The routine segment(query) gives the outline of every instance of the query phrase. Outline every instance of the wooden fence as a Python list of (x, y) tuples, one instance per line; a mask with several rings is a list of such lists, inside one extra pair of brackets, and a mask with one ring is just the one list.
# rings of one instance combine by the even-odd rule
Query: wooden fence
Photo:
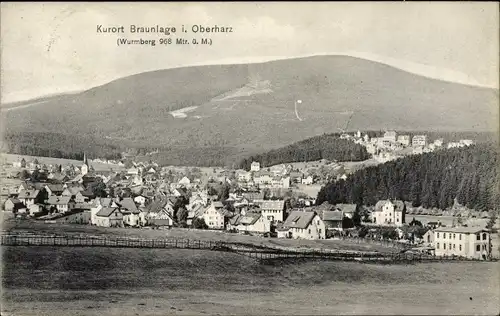
[(19, 235), (12, 234), (1, 236), (1, 246), (37, 246), (70, 247), (96, 247), (129, 248), (176, 249), (190, 249), (220, 251), (231, 252), (257, 259), (263, 262), (279, 260), (313, 259), (324, 260), (388, 263), (408, 263), (438, 261), (477, 261), (474, 259), (451, 256), (438, 257), (421, 253), (386, 253), (322, 249), (296, 249), (283, 247), (265, 246), (244, 243), (182, 239), (147, 239), (116, 237), (92, 236), (66, 236), (25, 234)]

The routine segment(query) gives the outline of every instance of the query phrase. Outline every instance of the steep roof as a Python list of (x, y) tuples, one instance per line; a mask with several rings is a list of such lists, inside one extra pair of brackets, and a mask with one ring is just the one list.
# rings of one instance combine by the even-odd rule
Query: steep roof
[(135, 203), (132, 198), (128, 197), (127, 198), (123, 198), (122, 200), (115, 202), (123, 208), (127, 209), (130, 212), (134, 214), (136, 214), (140, 213)]
[(306, 228), (313, 219), (315, 217), (316, 213), (315, 212), (299, 211), (292, 211), (287, 218), (283, 224), (284, 227), (295, 228), (302, 228), (302, 229)]
[(351, 213), (351, 214), (355, 213), (357, 206), (356, 204), (336, 204), (335, 207), (339, 209), (345, 213)]
[(403, 201), (399, 200), (392, 200), (394, 201), (388, 200), (381, 200), (376, 203), (374, 210), (376, 212), (382, 211), (382, 207), (388, 202), (393, 204), (394, 206), (394, 210), (398, 212), (402, 212), (405, 207), (405, 205)]
[(96, 216), (103, 217), (109, 217), (114, 211), (118, 210), (118, 208), (114, 208), (107, 207), (103, 208), (96, 214)]
[(193, 219), (202, 216), (205, 210), (205, 207), (199, 204), (196, 204), (188, 213), (188, 218)]
[(213, 202), (214, 207), (217, 208), (222, 208), (225, 206), (221, 203), (223, 202), (218, 201), (214, 201), (216, 202)]
[(154, 201), (149, 206), (149, 212), (156, 213), (160, 211), (166, 207), (169, 203), (169, 198), (167, 197), (162, 197)]
[(246, 213), (245, 215), (240, 217), (238, 221), (239, 222), (238, 224), (247, 226), (248, 225), (252, 225), (256, 223), (262, 215), (260, 214), (262, 213)]
[(56, 192), (60, 192), (64, 191), (64, 185), (62, 184), (47, 184), (46, 186), (51, 190), (49, 191), (56, 193)]
[(323, 211), (321, 216), (324, 221), (342, 221), (343, 217), (343, 212), (341, 211)]
[(20, 192), (18, 198), (21, 199), (32, 198), (36, 198), (38, 195), (40, 191), (38, 190), (22, 190), (24, 191)]
[(255, 203), (260, 206), (260, 209), (263, 210), (282, 210), (284, 209), (285, 201), (283, 200), (254, 200), (254, 204)]
[(47, 204), (54, 205), (66, 205), (70, 202), (71, 198), (72, 197), (66, 196), (55, 196), (53, 195), (52, 197), (51, 195), (47, 201)]

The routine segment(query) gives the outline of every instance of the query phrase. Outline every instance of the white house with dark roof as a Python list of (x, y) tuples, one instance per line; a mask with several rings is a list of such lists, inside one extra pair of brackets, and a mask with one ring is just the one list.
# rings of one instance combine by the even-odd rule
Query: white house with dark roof
[(17, 198), (28, 208), (31, 206), (29, 205), (35, 204), (35, 201), (38, 197), (40, 193), (40, 190), (27, 189), (29, 190), (24, 190), (20, 192)]
[(296, 210), (291, 212), (281, 227), (288, 230), (286, 235), (288, 238), (301, 239), (326, 239), (326, 229), (325, 224), (318, 214), (312, 211), (302, 211)]
[(255, 162), (255, 161), (251, 163), (251, 171), (256, 172), (260, 171), (260, 164), (259, 162)]
[(139, 226), (140, 221), (140, 217), (139, 216), (140, 212), (135, 203), (133, 199), (129, 197), (128, 197), (116, 201), (115, 203), (119, 206), (120, 210), (123, 215), (123, 222), (128, 225), (131, 226)]
[(264, 218), (269, 221), (274, 222), (284, 222), (284, 218), (285, 200), (254, 200), (253, 203), (259, 207)]
[(439, 227), (434, 230), (433, 244), (436, 256), (452, 255), (485, 260), (491, 256), (491, 238), (489, 230), (479, 227)]
[(123, 225), (123, 215), (120, 211), (118, 207), (103, 207), (96, 215), (96, 224), (97, 226), (106, 227), (122, 227)]
[(71, 210), (74, 204), (71, 197), (69, 196), (57, 196), (51, 195), (53, 196), (50, 196), (46, 203), (52, 207), (56, 208), (58, 213), (63, 213), (67, 212)]
[(373, 222), (378, 225), (398, 226), (402, 226), (405, 222), (406, 206), (403, 201), (397, 200), (393, 201), (389, 200), (381, 200), (376, 203), (375, 208), (372, 214)]
[(259, 212), (246, 212), (244, 215), (238, 214), (231, 218), (228, 225), (228, 229), (234, 229), (239, 232), (245, 232), (256, 233), (260, 234), (267, 233), (271, 231), (271, 222), (264, 218), (264, 216)]
[(210, 204), (210, 206), (204, 210), (203, 217), (205, 222), (210, 229), (225, 229), (225, 219), (226, 211), (223, 204), (219, 201), (215, 201)]

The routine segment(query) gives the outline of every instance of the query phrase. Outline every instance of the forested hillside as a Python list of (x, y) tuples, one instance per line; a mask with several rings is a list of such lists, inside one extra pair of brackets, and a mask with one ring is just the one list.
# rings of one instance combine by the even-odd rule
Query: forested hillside
[(500, 207), (500, 163), (498, 146), (485, 144), (475, 146), (445, 150), (425, 154), (406, 157), (380, 165), (360, 170), (351, 175), (345, 180), (329, 184), (322, 188), (318, 195), (317, 203), (328, 201), (332, 203), (358, 203), (368, 205), (373, 205), (380, 199), (392, 198), (412, 202), (413, 206), (422, 206), (426, 208), (434, 208), (445, 209), (454, 205), (455, 197), (460, 204), (476, 210), (485, 211)]
[(109, 142), (102, 139), (98, 139), (88, 136), (76, 136), (64, 134), (50, 133), (34, 133), (24, 132), (26, 133), (5, 134), (2, 145), (2, 151), (8, 153), (24, 155), (47, 157), (82, 160), (85, 152), (89, 158), (98, 158), (116, 159), (121, 157), (121, 148)]
[(258, 155), (254, 155), (244, 159), (239, 163), (239, 167), (243, 169), (250, 170), (250, 164), (254, 161), (260, 162), (262, 166), (266, 167), (278, 164), (305, 161), (313, 161), (323, 159), (341, 161), (361, 161), (371, 158), (365, 147), (355, 143), (350, 140), (340, 139), (338, 134), (325, 134), (323, 135), (309, 138), (287, 146)]

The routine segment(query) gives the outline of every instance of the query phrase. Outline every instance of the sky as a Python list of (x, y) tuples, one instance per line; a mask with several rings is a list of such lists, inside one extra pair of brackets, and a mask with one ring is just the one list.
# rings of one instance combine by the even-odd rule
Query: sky
[[(227, 63), (260, 62), (269, 60), (321, 54), (342, 54), (360, 57), (382, 62), (419, 74), (434, 78), (468, 84), (499, 88), (499, 5), (494, 2), (390, 2), (339, 2), (295, 3), (291, 2), (201, 3), (65, 3), (61, 2), (31, 3), (1, 3), (1, 103), (27, 99), (50, 94), (88, 89), (121, 77), (146, 71), (192, 65)], [(129, 34), (129, 25), (177, 27), (177, 34), (169, 36), (154, 34)], [(158, 45), (158, 39), (167, 38), (212, 38), (212, 45)], [(232, 27), (233, 32), (209, 34), (179, 33), (183, 24), (189, 31), (192, 25)], [(156, 46), (139, 45), (117, 46), (117, 37), (131, 39), (157, 39)], [(126, 34), (97, 34), (97, 25), (110, 26), (125, 26)]]

